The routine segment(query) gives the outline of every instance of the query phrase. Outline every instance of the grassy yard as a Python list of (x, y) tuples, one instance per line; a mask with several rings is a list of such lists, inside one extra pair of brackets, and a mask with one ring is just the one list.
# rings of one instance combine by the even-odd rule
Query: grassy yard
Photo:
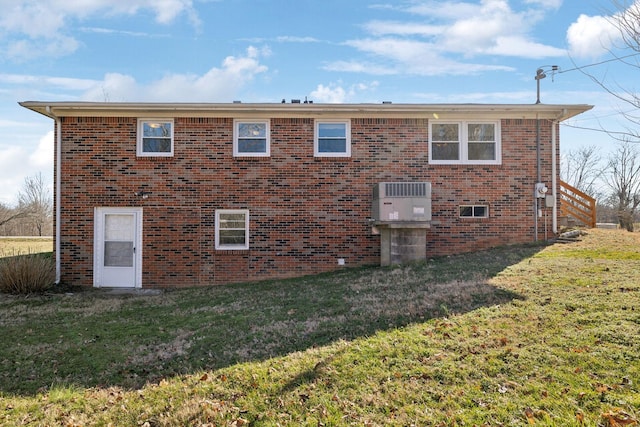
[(0, 425), (125, 426), (386, 426), (636, 426), (640, 417), (640, 235), (614, 230), (592, 230), (578, 242), (548, 246), (509, 247), (460, 256), (439, 258), (405, 267), (355, 269), (299, 279), (163, 292), (158, 295), (115, 295), (91, 290), (34, 297), (0, 296)]
[(53, 241), (51, 237), (35, 237), (31, 238), (9, 237), (0, 237), (0, 258), (10, 256), (28, 254), (47, 252), (53, 252)]

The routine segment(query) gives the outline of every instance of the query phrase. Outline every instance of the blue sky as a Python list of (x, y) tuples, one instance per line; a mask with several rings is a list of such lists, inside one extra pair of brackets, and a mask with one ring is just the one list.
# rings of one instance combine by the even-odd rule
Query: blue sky
[[(307, 98), (318, 103), (350, 103), (391, 101), (395, 103), (535, 103), (536, 95), (535, 71), (539, 66), (558, 65), (561, 71), (541, 81), (543, 103), (593, 104), (596, 108), (574, 119), (561, 128), (562, 149), (566, 152), (587, 145), (601, 146), (604, 154), (615, 142), (603, 132), (575, 128), (620, 129), (627, 125), (618, 112), (630, 111), (575, 68), (610, 60), (612, 50), (621, 54), (619, 36), (607, 19), (615, 11), (611, 0), (193, 0), (0, 0), (0, 131), (0, 203), (13, 204), (25, 178), (41, 172), (50, 183), (53, 164), (53, 122), (19, 106), (18, 101), (98, 101), (269, 102)], [(614, 61), (583, 69), (631, 90), (638, 78)]]

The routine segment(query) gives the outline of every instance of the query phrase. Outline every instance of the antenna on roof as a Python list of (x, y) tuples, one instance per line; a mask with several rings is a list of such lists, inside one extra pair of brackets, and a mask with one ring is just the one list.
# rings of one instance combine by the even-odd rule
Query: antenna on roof
[(546, 71), (551, 71), (552, 75), (552, 81), (555, 74), (560, 68), (556, 65), (547, 65), (541, 67), (536, 70), (536, 74), (535, 78), (537, 85), (537, 95), (536, 104), (540, 104), (540, 80), (547, 78)]

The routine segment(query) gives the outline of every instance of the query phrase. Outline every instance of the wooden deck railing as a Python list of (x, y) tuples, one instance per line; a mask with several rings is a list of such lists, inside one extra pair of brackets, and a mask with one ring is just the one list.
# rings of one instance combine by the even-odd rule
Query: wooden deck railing
[(572, 218), (587, 227), (592, 228), (596, 227), (596, 199), (560, 180), (560, 216), (568, 217)]

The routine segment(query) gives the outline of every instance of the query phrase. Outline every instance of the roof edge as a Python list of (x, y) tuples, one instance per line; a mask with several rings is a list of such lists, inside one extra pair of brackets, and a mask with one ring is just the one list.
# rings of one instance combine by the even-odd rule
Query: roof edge
[(225, 117), (267, 115), (281, 117), (343, 116), (347, 114), (353, 117), (430, 117), (444, 119), (467, 115), (490, 116), (505, 118), (530, 118), (551, 119), (560, 121), (565, 120), (592, 109), (593, 105), (581, 104), (419, 104), (367, 103), (345, 104), (297, 103), (206, 103), (164, 102), (158, 103), (144, 102), (68, 102), (24, 101), (18, 103), (23, 107), (52, 118), (67, 116), (146, 116), (150, 115), (175, 116), (200, 116)]

